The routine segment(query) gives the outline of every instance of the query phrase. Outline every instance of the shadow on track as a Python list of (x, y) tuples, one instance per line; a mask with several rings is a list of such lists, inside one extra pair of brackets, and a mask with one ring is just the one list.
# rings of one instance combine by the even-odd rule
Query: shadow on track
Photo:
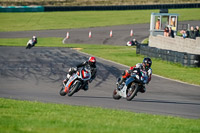
[(114, 99), (111, 97), (104, 97), (102, 96), (103, 97), (98, 96), (100, 97), (96, 96), (72, 96), (75, 97), (81, 98), (94, 99)]
[[(30, 78), (38, 84), (41, 82), (52, 82), (50, 83), (60, 82), (64, 79), (67, 73), (69, 68), (75, 66), (81, 62), (88, 60), (88, 57), (68, 48), (48, 48), (36, 47), (30, 50), (25, 50), (25, 48), (23, 47), (1, 47), (0, 50), (1, 51), (0, 56), (0, 73), (1, 77), (6, 78), (11, 77), (17, 79), (26, 80)], [(105, 64), (102, 63), (97, 61), (97, 65), (98, 73), (97, 75), (98, 81), (95, 86), (97, 86), (101, 84), (105, 81), (107, 80), (110, 75), (117, 77), (121, 74), (120, 70), (116, 67)]]

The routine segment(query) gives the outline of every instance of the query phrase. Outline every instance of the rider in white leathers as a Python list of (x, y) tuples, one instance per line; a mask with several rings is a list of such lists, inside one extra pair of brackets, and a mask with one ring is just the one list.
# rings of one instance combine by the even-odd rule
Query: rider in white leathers
[(36, 43), (37, 45), (37, 37), (35, 36), (33, 36), (32, 39), (31, 39), (27, 42), (27, 46), (26, 49), (29, 49), (35, 46)]

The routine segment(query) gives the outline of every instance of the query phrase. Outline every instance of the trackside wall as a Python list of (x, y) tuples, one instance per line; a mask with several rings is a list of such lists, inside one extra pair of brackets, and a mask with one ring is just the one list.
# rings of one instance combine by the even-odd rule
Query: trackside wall
[(188, 39), (190, 38), (183, 39), (182, 37), (176, 36), (175, 37), (175, 38), (166, 37), (164, 36), (159, 35), (157, 36), (149, 36), (149, 45), (150, 47), (154, 47), (162, 49), (171, 50), (180, 52), (184, 52), (192, 54), (200, 54), (200, 37), (198, 37), (195, 39)]
[(159, 36), (149, 36), (149, 46), (145, 45), (137, 45), (136, 53), (155, 58), (157, 58), (170, 62), (179, 63), (183, 65), (183, 66), (196, 67), (200, 67), (200, 37), (196, 38), (196, 40), (192, 39), (183, 39), (182, 37), (176, 36), (175, 38), (165, 37), (161, 35), (157, 35)]

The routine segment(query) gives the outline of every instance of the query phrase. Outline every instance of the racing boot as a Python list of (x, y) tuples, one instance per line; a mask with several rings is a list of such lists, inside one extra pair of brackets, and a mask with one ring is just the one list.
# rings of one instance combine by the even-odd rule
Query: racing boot
[(146, 91), (146, 87), (144, 85), (140, 90), (141, 93), (145, 93)]
[(88, 89), (88, 83), (86, 83), (83, 87), (82, 89), (85, 91), (89, 90)]
[(118, 81), (118, 85), (121, 85), (125, 80), (123, 77)]
[(117, 89), (120, 90), (122, 89), (122, 84), (125, 80), (122, 76), (121, 78), (117, 83)]

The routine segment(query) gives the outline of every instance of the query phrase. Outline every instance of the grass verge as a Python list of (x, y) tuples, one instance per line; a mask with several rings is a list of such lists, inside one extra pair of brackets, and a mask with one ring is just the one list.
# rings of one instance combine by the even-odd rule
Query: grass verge
[[(159, 12), (159, 10), (129, 10), (125, 11), (91, 11), (57, 12), (51, 12), (23, 13), (0, 13), (0, 19), (1, 17), (0, 26), (0, 31), (16, 31), (35, 30), (56, 29), (80, 28), (94, 27), (101, 26), (123, 25), (130, 24), (149, 23), (150, 21), (150, 14), (153, 12)], [(169, 13), (177, 13), (181, 16), (179, 16), (179, 21), (192, 20), (200, 20), (200, 15), (196, 15), (196, 13), (200, 12), (200, 8), (195, 8), (193, 9), (171, 9), (170, 8)]]
[[(128, 66), (132, 66), (136, 64), (137, 63), (142, 61), (144, 56), (140, 55), (136, 55), (136, 49), (132, 47), (120, 46), (103, 45), (81, 44), (62, 44), (62, 39), (64, 38), (39, 38), (38, 40), (38, 44), (35, 46), (48, 47), (64, 47), (77, 48), (81, 48), (81, 51), (89, 54), (117, 62)], [(152, 63), (153, 74), (155, 74), (169, 78), (174, 79), (193, 84), (200, 85), (200, 68), (194, 68), (181, 66), (180, 64), (176, 64), (152, 58), (153, 64)], [(25, 48), (26, 43), (28, 40), (28, 38), (19, 38), (15, 39), (0, 39), (0, 46), (24, 46)]]
[(105, 109), (97, 107), (93, 107), (75, 106), (55, 104), (44, 103), (25, 101), (20, 101), (0, 98), (0, 126), (1, 132), (8, 133), (13, 132), (17, 133), (30, 132), (34, 132), (38, 133), (40, 132), (44, 133), (49, 132), (47, 133), (67, 132), (86, 133), (90, 132), (95, 133), (126, 133), (124, 132), (139, 133), (145, 132), (152, 133), (158, 132), (167, 133), (183, 133), (200, 132), (200, 119), (197, 120), (193, 119), (187, 119), (176, 117), (167, 116), (151, 115), (139, 113), (134, 113), (126, 111), (119, 111), (111, 109)]

